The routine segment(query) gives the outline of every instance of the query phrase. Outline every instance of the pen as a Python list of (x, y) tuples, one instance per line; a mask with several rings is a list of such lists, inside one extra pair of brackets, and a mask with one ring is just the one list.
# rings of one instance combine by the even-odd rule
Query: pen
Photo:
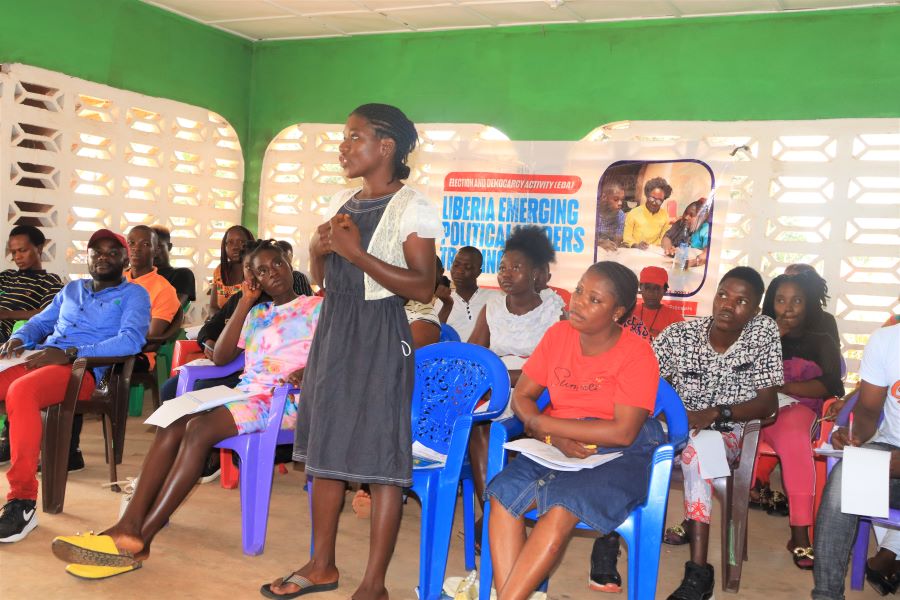
[(852, 412), (849, 416), (849, 421), (848, 436), (852, 443), (853, 435), (853, 426), (854, 416)]

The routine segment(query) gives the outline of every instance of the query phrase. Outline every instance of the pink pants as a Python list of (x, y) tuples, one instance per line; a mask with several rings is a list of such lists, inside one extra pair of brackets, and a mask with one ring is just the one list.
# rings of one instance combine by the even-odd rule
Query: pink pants
[[(36, 500), (38, 487), (36, 476), (41, 447), (42, 428), (41, 409), (62, 402), (72, 369), (71, 365), (50, 365), (29, 372), (22, 364), (0, 372), (0, 400), (5, 400), (10, 422), (11, 465), (6, 475), (10, 485), (7, 500), (17, 499)], [(78, 399), (83, 400), (89, 399), (95, 387), (93, 375), (88, 370), (84, 377)]]
[[(791, 526), (812, 526), (814, 519), (814, 500), (816, 477), (815, 472), (814, 455), (810, 439), (810, 431), (816, 419), (816, 413), (808, 407), (798, 404), (793, 405), (780, 409), (775, 423), (761, 429), (761, 439), (773, 447), (781, 463), (783, 482), (788, 496)], [(771, 466), (766, 473), (758, 466), (758, 477), (767, 481)]]

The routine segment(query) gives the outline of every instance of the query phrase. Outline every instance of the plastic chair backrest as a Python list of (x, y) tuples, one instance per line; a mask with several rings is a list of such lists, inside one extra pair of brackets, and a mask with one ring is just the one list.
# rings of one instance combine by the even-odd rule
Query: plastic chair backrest
[[(859, 398), (859, 391), (857, 390), (848, 397), (847, 401), (835, 420), (835, 427), (848, 425), (849, 420), (849, 416)], [(878, 419), (877, 425), (880, 426), (884, 418), (883, 410)]]
[(441, 324), (439, 342), (460, 342), (461, 340), (459, 335), (453, 327), (445, 323)]
[(508, 402), (510, 384), (508, 372), (500, 359), (489, 350), (480, 346), (458, 342), (448, 342), (425, 346), (416, 351), (415, 383), (412, 404), (412, 439), (441, 454), (448, 454), (454, 426), (459, 416), (472, 413), (477, 402), (490, 390), (491, 395), (485, 415), (500, 415)]

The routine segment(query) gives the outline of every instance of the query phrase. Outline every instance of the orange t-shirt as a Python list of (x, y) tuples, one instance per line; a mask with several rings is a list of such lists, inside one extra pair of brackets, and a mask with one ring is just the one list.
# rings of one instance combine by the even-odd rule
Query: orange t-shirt
[(619, 339), (610, 350), (595, 356), (582, 355), (579, 334), (568, 321), (560, 321), (549, 329), (523, 367), (523, 372), (534, 381), (549, 390), (551, 402), (544, 413), (550, 416), (569, 419), (590, 418), (613, 419), (616, 404), (634, 406), (653, 412), (659, 380), (659, 366), (651, 346), (630, 331), (623, 330)]
[(673, 323), (684, 321), (684, 318), (681, 312), (663, 304), (656, 310), (647, 308), (640, 302), (635, 308), (633, 314), (649, 329), (651, 341), (657, 337), (666, 327)]
[[(128, 282), (137, 284), (143, 287), (149, 294), (151, 307), (151, 319), (159, 319), (171, 322), (181, 307), (174, 287), (163, 276), (159, 275), (155, 266), (151, 272), (137, 278), (132, 278), (130, 269), (125, 271), (125, 276)], [(152, 370), (155, 364), (155, 353), (150, 352), (146, 354)]]

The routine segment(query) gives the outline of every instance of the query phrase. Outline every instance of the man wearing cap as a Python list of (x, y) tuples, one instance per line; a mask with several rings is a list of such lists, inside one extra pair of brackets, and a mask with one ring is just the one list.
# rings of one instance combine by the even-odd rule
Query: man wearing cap
[[(11, 430), (12, 463), (6, 475), (9, 485), (6, 504), (0, 512), (0, 542), (15, 542), (25, 538), (36, 525), (37, 471), (42, 435), (41, 409), (62, 402), (71, 371), (71, 365), (78, 357), (121, 356), (137, 354), (143, 346), (150, 322), (150, 299), (145, 289), (124, 280), (123, 273), (127, 260), (127, 244), (124, 237), (102, 228), (93, 234), (88, 243), (88, 268), (91, 278), (77, 280), (66, 284), (46, 309), (32, 318), (0, 348), (0, 358), (16, 357), (26, 349), (38, 350), (20, 364), (0, 372), (0, 399), (5, 400), (7, 411), (15, 425)], [(98, 374), (87, 372), (77, 398), (81, 401), (90, 397)]]
[(650, 341), (654, 340), (664, 329), (673, 323), (684, 321), (681, 312), (661, 304), (661, 300), (668, 288), (668, 276), (666, 270), (659, 267), (651, 266), (643, 269), (640, 274), (639, 283), (639, 289), (642, 300), (635, 308), (634, 315), (641, 320), (649, 331)]

